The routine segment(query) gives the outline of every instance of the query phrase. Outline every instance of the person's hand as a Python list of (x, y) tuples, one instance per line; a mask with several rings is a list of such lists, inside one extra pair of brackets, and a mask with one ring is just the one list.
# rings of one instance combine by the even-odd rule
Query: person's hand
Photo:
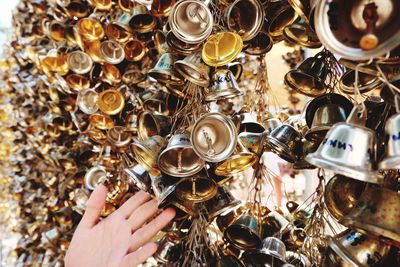
[(100, 185), (93, 192), (87, 202), (87, 207), (83, 216), (74, 234), (65, 258), (65, 267), (133, 267), (147, 260), (157, 249), (157, 245), (150, 240), (174, 218), (176, 212), (172, 209), (168, 209), (146, 224), (145, 223), (155, 215), (158, 211), (156, 199), (151, 200), (150, 195), (142, 191), (138, 192), (128, 200), (118, 209), (106, 218), (100, 221), (100, 215), (106, 201), (107, 190), (105, 186)]

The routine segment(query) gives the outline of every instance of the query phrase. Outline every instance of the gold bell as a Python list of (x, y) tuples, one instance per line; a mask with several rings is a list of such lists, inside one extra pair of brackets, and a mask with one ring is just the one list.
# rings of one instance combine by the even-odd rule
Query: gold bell
[(293, 8), (285, 1), (275, 1), (267, 8), (267, 15), (268, 23), (266, 26), (268, 30), (268, 34), (276, 41), (282, 40), (283, 36), (283, 31), (285, 27), (294, 23), (297, 18), (297, 15)]
[(93, 18), (81, 18), (77, 23), (77, 28), (80, 35), (85, 41), (93, 41), (100, 40), (104, 37), (105, 33), (105, 32), (102, 26), (101, 22)]
[(206, 101), (218, 101), (218, 100), (231, 98), (243, 95), (243, 93), (240, 89), (234, 76), (230, 70), (224, 69), (220, 69), (215, 72), (212, 77), (212, 84), (209, 92), (206, 96)]
[(171, 176), (178, 177), (186, 177), (191, 176), (197, 173), (204, 167), (205, 161), (198, 157), (194, 151), (188, 135), (184, 133), (180, 134), (176, 134), (172, 136), (165, 150), (161, 152), (158, 158), (158, 166), (160, 170), (167, 174)]
[(201, 173), (189, 178), (184, 178), (180, 180), (177, 184), (175, 193), (177, 197), (183, 201), (188, 201), (196, 203), (201, 202), (207, 201), (214, 197), (217, 193), (218, 187), (214, 180), (212, 179)]
[(157, 164), (157, 159), (159, 154), (166, 145), (166, 141), (162, 136), (154, 135), (143, 141), (137, 142), (132, 143), (130, 147), (136, 161), (144, 166), (150, 173), (155, 175), (159, 174), (159, 170)]
[(144, 45), (140, 40), (134, 39), (129, 41), (124, 45), (125, 60), (126, 59), (127, 61), (136, 62), (142, 60), (146, 52), (146, 49)]
[(211, 35), (203, 46), (202, 53), (202, 58), (205, 63), (210, 66), (217, 67), (226, 65), (234, 60), (240, 53), (243, 47), (243, 41), (239, 35), (235, 33), (231, 32), (218, 32), (217, 34)]
[(156, 21), (145, 5), (144, 5), (139, 4), (135, 5), (131, 12), (131, 17), (129, 22), (129, 26), (135, 31), (139, 33), (145, 33), (150, 32), (154, 29), (156, 25)]
[(171, 121), (169, 117), (161, 115), (154, 114), (147, 111), (142, 111), (144, 112), (140, 112), (137, 118), (138, 135), (140, 139), (144, 140), (150, 137), (155, 135), (166, 136), (170, 131), (171, 125)]
[(105, 11), (110, 10), (112, 5), (112, 1), (110, 0), (88, 0), (89, 3), (98, 10)]
[(98, 99), (98, 105), (100, 110), (104, 113), (108, 115), (113, 115), (117, 114), (121, 112), (125, 104), (125, 100), (123, 95), (117, 90), (113, 89), (109, 89), (100, 93)]
[(183, 84), (183, 81), (180, 76), (176, 71), (174, 68), (174, 64), (176, 61), (176, 56), (172, 54), (168, 53), (162, 54), (158, 61), (154, 68), (149, 71), (148, 75), (153, 78), (162, 83), (173, 85), (178, 85)]
[(163, 17), (168, 17), (170, 13), (171, 9), (175, 4), (176, 1), (174, 0), (153, 0), (151, 6), (151, 12), (154, 16), (158, 18)]

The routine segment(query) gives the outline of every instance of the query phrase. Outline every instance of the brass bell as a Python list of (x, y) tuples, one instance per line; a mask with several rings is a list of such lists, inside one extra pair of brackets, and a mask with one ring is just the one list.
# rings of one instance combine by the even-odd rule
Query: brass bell
[(162, 90), (158, 90), (150, 97), (143, 102), (143, 108), (148, 111), (152, 112), (153, 114), (160, 115), (168, 115), (169, 111), (167, 106), (166, 103), (167, 94), (163, 91)]
[(262, 247), (256, 250), (252, 251), (246, 251), (242, 256), (244, 261), (252, 265), (261, 266), (282, 266), (286, 261), (286, 248), (284, 243), (279, 239), (275, 237), (266, 237), (262, 242)]
[(184, 178), (180, 180), (177, 184), (175, 192), (176, 196), (183, 201), (187, 201), (197, 203), (206, 201), (214, 197), (217, 193), (218, 187), (214, 180), (201, 173), (189, 178)]
[(400, 246), (400, 194), (385, 188), (369, 186), (363, 193), (353, 209), (346, 215), (339, 220), (340, 223), (353, 229), (363, 232), (368, 232), (368, 234), (373, 236), (388, 244), (396, 246)]
[(200, 49), (202, 43), (194, 44), (187, 43), (179, 39), (173, 34), (172, 30), (171, 30), (167, 33), (166, 38), (166, 42), (168, 47), (174, 51), (178, 52), (180, 54), (185, 55), (189, 55)]
[(320, 144), (319, 142), (314, 141), (310, 141), (306, 139), (302, 139), (302, 152), (303, 153), (299, 154), (297, 161), (293, 164), (293, 169), (298, 170), (311, 169), (315, 169), (316, 167), (305, 160), (305, 157), (309, 154), (315, 152), (318, 148)]
[(136, 4), (132, 10), (131, 13), (131, 17), (129, 21), (129, 25), (132, 30), (137, 32), (140, 33), (144, 33), (151, 32), (156, 26), (156, 20), (148, 10), (146, 6), (140, 4)]
[(294, 23), (297, 18), (297, 15), (294, 9), (285, 1), (275, 1), (267, 8), (267, 18), (268, 22), (266, 26), (268, 30), (268, 34), (275, 40), (278, 41), (283, 39), (283, 31), (285, 27)]
[(277, 128), (270, 133), (266, 138), (266, 143), (269, 148), (280, 157), (285, 160), (292, 163), (297, 160), (298, 156), (301, 152), (301, 134), (292, 126), (288, 124), (283, 124)]
[(198, 52), (189, 55), (182, 60), (175, 61), (175, 68), (184, 78), (197, 85), (203, 87), (208, 87), (210, 82), (209, 73), (209, 67), (202, 62), (200, 52)]
[(110, 143), (114, 146), (117, 147), (124, 147), (128, 145), (131, 141), (131, 134), (125, 127), (121, 126), (116, 126), (111, 129), (108, 130), (107, 134), (107, 138)]
[[(359, 72), (358, 75), (359, 79), (358, 83), (358, 87), (359, 93), (363, 94), (376, 89), (380, 89), (383, 85), (383, 81), (382, 83), (379, 78), (373, 75), (370, 75), (365, 73)], [(350, 94), (356, 94), (355, 81), (355, 71), (351, 70), (350, 70), (343, 74), (343, 75), (340, 80), (340, 87), (345, 93)]]
[(150, 174), (151, 184), (152, 189), (156, 198), (158, 202), (158, 207), (162, 208), (166, 207), (167, 203), (167, 198), (173, 194), (176, 189), (176, 182), (173, 178), (158, 174), (158, 175), (154, 176)]
[(240, 204), (240, 201), (236, 200), (227, 188), (223, 186), (218, 186), (218, 191), (216, 195), (205, 203), (207, 211), (208, 217), (211, 221), (215, 218)]
[(176, 61), (176, 56), (172, 54), (168, 53), (164, 53), (166, 54), (162, 54), (154, 68), (149, 71), (148, 74), (151, 77), (162, 83), (174, 85), (178, 85), (183, 84), (183, 81), (180, 76), (174, 68), (174, 65)]
[(163, 17), (168, 17), (173, 6), (175, 5), (176, 1), (174, 0), (153, 0), (151, 6), (151, 12), (154, 16), (158, 18)]
[(211, 87), (209, 92), (206, 96), (206, 101), (218, 101), (218, 100), (231, 98), (243, 95), (243, 93), (240, 89), (235, 78), (230, 70), (220, 69), (215, 72), (212, 76), (212, 82)]
[(324, 266), (339, 266), (343, 267), (352, 266), (381, 266), (390, 251), (390, 246), (383, 243), (379, 240), (352, 230), (353, 229), (348, 229), (343, 232), (330, 239), (324, 263)]
[(166, 148), (161, 153), (158, 158), (158, 166), (160, 170), (167, 174), (171, 176), (178, 177), (186, 177), (191, 176), (199, 172), (204, 166), (205, 162), (200, 158), (197, 155), (194, 151), (189, 136), (185, 133), (180, 134), (176, 134), (172, 136)]
[(156, 135), (165, 136), (169, 133), (171, 126), (171, 122), (168, 116), (154, 114), (147, 111), (139, 112), (137, 119), (138, 135), (140, 139), (144, 140), (152, 136)]
[(286, 251), (286, 261), (292, 263), (290, 264), (285, 264), (281, 267), (292, 267), (296, 266), (301, 267), (308, 267), (312, 266), (310, 261), (306, 255), (297, 251)]
[(129, 180), (131, 180), (139, 189), (144, 191), (146, 192), (150, 192), (151, 184), (150, 178), (148, 172), (142, 165), (138, 164), (134, 166), (133, 167), (124, 169), (125, 174), (128, 176)]
[(375, 132), (365, 127), (366, 113), (366, 107), (358, 105), (354, 107), (346, 122), (341, 122), (334, 125), (328, 132), (325, 139), (319, 147), (317, 151), (306, 156), (307, 161), (316, 166), (334, 171), (336, 173), (366, 182), (375, 183), (382, 183), (382, 176), (374, 170), (374, 165), (376, 149), (376, 139)]
[(165, 139), (158, 135), (154, 135), (143, 141), (139, 142), (137, 141), (131, 144), (131, 150), (137, 162), (141, 164), (152, 174), (158, 174), (159, 172), (157, 164), (157, 158), (159, 154), (165, 146), (166, 143)]
[(84, 41), (93, 41), (100, 40), (104, 37), (105, 33), (104, 29), (100, 21), (96, 19), (92, 18), (83, 18), (79, 20), (78, 21), (76, 25), (76, 26), (80, 35)]
[(126, 115), (125, 120), (125, 126), (127, 130), (132, 132), (132, 134), (136, 135), (137, 133), (137, 114), (136, 110), (133, 110)]
[(295, 70), (289, 71), (285, 76), (285, 82), (288, 86), (294, 90), (298, 91), (303, 94), (309, 96), (314, 97), (322, 95), (326, 93), (326, 87), (325, 80), (328, 74), (328, 69), (324, 61), (322, 51), (315, 56), (308, 58)]
[(217, 165), (215, 169), (215, 174), (219, 176), (223, 176), (232, 175), (243, 171), (257, 163), (259, 157), (255, 153), (249, 152), (243, 145), (239, 139), (238, 139), (236, 148), (233, 154), (229, 158), (222, 162)]
[(178, 233), (173, 232), (169, 232), (159, 241), (158, 242), (158, 248), (154, 255), (152, 256), (160, 263), (169, 264), (178, 262), (182, 255), (183, 250), (182, 249), (182, 240), (178, 234)]
[(265, 11), (260, 1), (252, 0), (237, 0), (230, 4), (225, 11), (225, 19), (229, 30), (238, 33), (244, 41), (252, 40), (260, 31), (262, 27), (265, 16)]
[[(389, 137), (388, 142), (386, 147), (387, 151), (386, 156), (379, 164), (380, 169), (400, 169), (400, 147), (399, 143), (400, 139), (400, 115), (396, 114), (391, 117), (386, 123), (386, 133)], [(399, 101), (396, 95), (396, 101)]]
[(318, 38), (318, 37), (314, 31), (307, 26), (309, 25), (301, 24), (293, 24), (286, 26), (283, 31), (283, 34), (286, 40), (290, 43), (304, 47), (312, 49), (318, 48), (322, 45)]
[(192, 128), (191, 135), (191, 140), (193, 148), (199, 157), (209, 162), (219, 162), (228, 158), (235, 150), (237, 141), (237, 133), (235, 125), (230, 118), (220, 113), (209, 113), (204, 115), (196, 121)]
[(269, 34), (265, 32), (262, 31), (257, 34), (257, 36), (250, 40), (247, 44), (247, 46), (244, 51), (247, 54), (257, 56), (265, 54), (271, 50), (273, 46), (273, 40)]
[(86, 173), (84, 177), (84, 183), (86, 188), (91, 191), (95, 189), (98, 185), (103, 183), (108, 179), (107, 174), (105, 167), (101, 166), (97, 166), (90, 168)]
[(262, 242), (261, 241), (261, 227), (258, 222), (257, 218), (252, 215), (248, 213), (244, 213), (238, 217), (235, 221), (226, 228), (224, 232), (224, 238), (231, 244), (239, 249), (244, 250), (254, 249), (259, 246)]
[(204, 41), (211, 34), (213, 26), (213, 17), (210, 10), (205, 3), (197, 1), (191, 0), (184, 1), (178, 1), (173, 7), (170, 14), (168, 22), (172, 32), (178, 39), (185, 43), (192, 44), (198, 44)]

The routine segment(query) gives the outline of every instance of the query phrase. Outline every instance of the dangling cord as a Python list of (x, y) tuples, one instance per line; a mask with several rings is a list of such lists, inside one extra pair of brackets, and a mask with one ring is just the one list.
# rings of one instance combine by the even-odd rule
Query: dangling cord
[[(373, 58), (371, 58), (368, 62), (362, 63), (357, 64), (356, 68), (355, 69), (355, 79), (354, 83), (355, 93), (354, 99), (355, 105), (362, 109), (358, 111), (361, 113), (363, 113), (366, 107), (365, 106), (364, 102), (362, 101), (363, 99), (361, 93), (359, 89), (359, 75), (360, 71), (359, 71), (362, 66), (370, 65), (373, 61)], [(363, 103), (362, 104), (362, 105), (359, 104)], [(360, 103), (359, 101), (360, 99)]]

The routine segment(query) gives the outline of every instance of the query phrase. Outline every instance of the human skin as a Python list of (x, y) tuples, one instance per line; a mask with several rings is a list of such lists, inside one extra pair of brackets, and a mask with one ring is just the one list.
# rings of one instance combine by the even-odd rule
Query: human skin
[(99, 185), (92, 193), (88, 201), (85, 212), (74, 234), (65, 258), (65, 267), (128, 267), (136, 266), (145, 261), (157, 251), (157, 243), (151, 242), (152, 238), (174, 218), (176, 212), (172, 209), (163, 210), (157, 217), (153, 217), (158, 213), (157, 200), (151, 199), (150, 195), (142, 191), (138, 192), (124, 203), (124, 204), (105, 219), (100, 220), (100, 214), (106, 203), (107, 189), (104, 185)]

